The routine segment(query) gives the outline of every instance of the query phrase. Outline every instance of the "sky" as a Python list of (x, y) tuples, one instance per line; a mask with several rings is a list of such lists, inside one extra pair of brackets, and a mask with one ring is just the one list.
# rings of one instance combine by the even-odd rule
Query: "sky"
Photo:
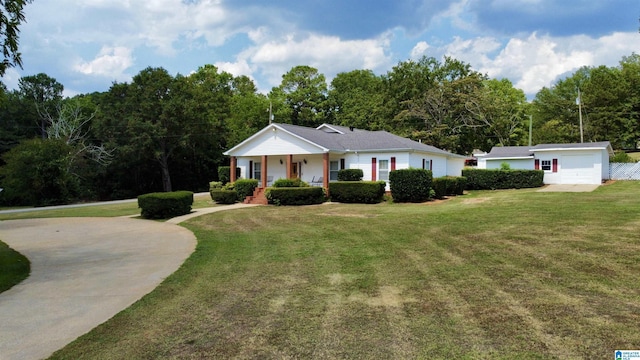
[(280, 84), (283, 74), (299, 64), (317, 68), (330, 81), (338, 73), (359, 69), (369, 69), (381, 76), (401, 62), (428, 56), (442, 60), (444, 56), (450, 56), (471, 65), (473, 69), (494, 78), (507, 78), (531, 99), (541, 88), (549, 86), (583, 66), (617, 66), (622, 57), (640, 52), (640, 0), (302, 0), (35, 0), (25, 8), (26, 23), (21, 25), (20, 42), (23, 68), (9, 69), (2, 80), (9, 89), (16, 89), (20, 77), (44, 73), (65, 86), (65, 96), (108, 91), (114, 82), (130, 82), (133, 76), (148, 67), (162, 67), (172, 74), (186, 75), (209, 63), (232, 74), (249, 76), (264, 94)]

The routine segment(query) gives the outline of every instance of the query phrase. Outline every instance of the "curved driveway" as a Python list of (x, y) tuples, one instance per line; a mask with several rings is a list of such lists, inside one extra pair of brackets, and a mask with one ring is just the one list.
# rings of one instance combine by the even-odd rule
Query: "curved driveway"
[(162, 280), (175, 271), (194, 250), (196, 243), (195, 236), (185, 228), (169, 223), (126, 218), (52, 218), (39, 219), (0, 221), (0, 239), (29, 259), (31, 263), (31, 274), (26, 280), (0, 295), (0, 359), (38, 359), (47, 357), (57, 350), (129, 306), (154, 289)]

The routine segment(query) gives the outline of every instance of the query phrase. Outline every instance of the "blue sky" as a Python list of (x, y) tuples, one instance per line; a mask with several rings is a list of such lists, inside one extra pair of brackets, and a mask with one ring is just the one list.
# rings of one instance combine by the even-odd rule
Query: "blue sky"
[(639, 21), (640, 3), (636, 0), (467, 0), (451, 1), (429, 0), (307, 0), (275, 0), (271, 1), (239, 0), (36, 0), (25, 8), (27, 22), (21, 28), (20, 46), (25, 68), (9, 70), (2, 81), (10, 88), (16, 88), (19, 77), (43, 72), (65, 85), (65, 95), (107, 91), (113, 82), (127, 82), (141, 70), (149, 66), (166, 68), (172, 74), (187, 74), (206, 64), (212, 64), (235, 75), (247, 75), (255, 81), (261, 92), (266, 92), (280, 83), (282, 75), (297, 64), (314, 66), (330, 80), (338, 73), (359, 69), (370, 69), (382, 75), (399, 62), (418, 58), (424, 55), (439, 58), (448, 55), (470, 64), (476, 70), (495, 78), (507, 78), (531, 97), (540, 89), (575, 71), (582, 66), (617, 65), (622, 56), (640, 51)]

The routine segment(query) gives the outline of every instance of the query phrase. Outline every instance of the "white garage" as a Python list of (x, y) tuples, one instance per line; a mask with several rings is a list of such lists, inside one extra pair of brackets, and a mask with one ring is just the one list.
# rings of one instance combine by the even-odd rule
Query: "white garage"
[(601, 184), (603, 180), (609, 179), (609, 157), (613, 155), (613, 149), (607, 140), (606, 142), (559, 144), (541, 144), (531, 147), (524, 146), (510, 147), (494, 147), (489, 154), (478, 160), (478, 168), (494, 169), (499, 168), (502, 163), (508, 163), (512, 169), (529, 169), (544, 170), (544, 184)]

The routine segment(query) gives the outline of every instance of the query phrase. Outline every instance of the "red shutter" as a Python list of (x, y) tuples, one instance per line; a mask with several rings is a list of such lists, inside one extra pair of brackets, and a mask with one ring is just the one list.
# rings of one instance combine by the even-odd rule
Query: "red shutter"
[(377, 160), (375, 157), (373, 158), (372, 159), (371, 181), (376, 181), (377, 177), (376, 178), (377, 168)]
[(253, 161), (250, 161), (249, 164), (249, 169), (247, 177), (248, 179), (252, 179), (253, 177)]
[(340, 160), (340, 169), (345, 169), (345, 159), (343, 158), (341, 159)]
[(552, 164), (552, 172), (554, 172), (554, 173), (558, 171), (558, 161), (557, 159), (553, 159)]
[(540, 168), (540, 161), (539, 159), (535, 159), (534, 162), (534, 168), (535, 170), (539, 170)]
[(391, 157), (391, 169), (389, 170), (394, 171), (396, 170), (396, 157)]

